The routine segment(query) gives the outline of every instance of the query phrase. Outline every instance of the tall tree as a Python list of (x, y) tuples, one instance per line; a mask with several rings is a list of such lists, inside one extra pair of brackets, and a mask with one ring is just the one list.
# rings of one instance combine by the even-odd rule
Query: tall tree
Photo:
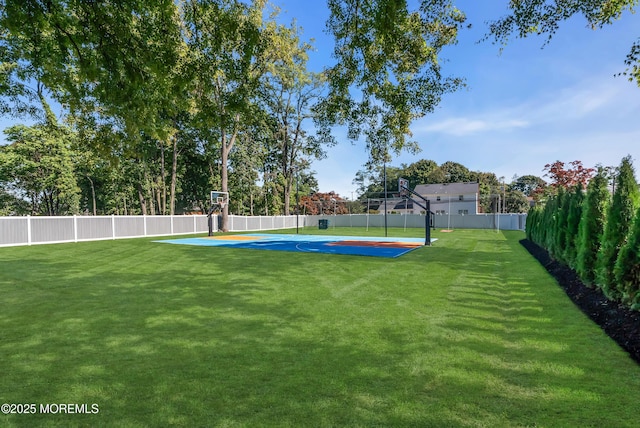
[[(169, 0), (147, 3), (135, 0), (84, 2), (21, 0), (5, 0), (0, 11), (0, 28), (8, 29), (2, 40), (7, 56), (29, 72), (21, 74), (23, 78), (36, 78), (48, 88), (55, 99), (69, 108), (72, 114), (91, 118), (97, 123), (112, 122), (128, 135), (127, 141), (137, 143), (137, 137), (143, 134), (162, 143), (161, 153), (169, 155), (166, 172), (168, 179), (163, 181), (163, 212), (173, 212), (177, 183), (177, 117), (186, 107), (186, 89), (192, 80), (184, 67), (185, 47), (179, 17), (178, 4)], [(167, 191), (169, 200), (167, 209)]]
[(31, 214), (57, 215), (74, 214), (78, 213), (79, 207), (79, 191), (74, 170), (74, 156), (69, 145), (69, 141), (72, 137), (71, 131), (63, 127), (53, 128), (44, 124), (38, 124), (33, 126), (15, 125), (4, 131), (11, 144), (0, 147), (0, 176), (9, 180), (4, 184), (9, 186), (13, 193), (29, 201), (31, 206), (30, 210)]
[(473, 174), (479, 185), (479, 205), (480, 211), (485, 213), (494, 212), (497, 208), (497, 195), (503, 193), (501, 189), (501, 184), (500, 182), (494, 173), (487, 173), (477, 172)]
[(457, 33), (466, 18), (449, 0), (423, 0), (417, 9), (410, 10), (406, 1), (388, 0), (327, 0), (331, 14), (327, 26), (328, 31), (336, 40), (334, 54), (337, 64), (326, 71), (331, 88), (318, 107), (318, 126), (325, 127), (338, 124), (347, 126), (349, 138), (355, 141), (364, 135), (371, 162), (377, 164), (388, 162), (391, 151), (398, 152), (405, 148), (417, 150), (417, 144), (411, 140), (410, 124), (413, 120), (433, 111), (443, 94), (457, 89), (463, 84), (460, 78), (442, 77), (439, 56), (443, 48), (456, 42)]
[(578, 236), (577, 271), (583, 281), (587, 284), (593, 284), (596, 278), (596, 258), (602, 242), (602, 237), (605, 228), (607, 208), (608, 208), (610, 195), (607, 186), (607, 181), (604, 170), (601, 166), (597, 173), (589, 183), (588, 185), (580, 222)]
[(570, 206), (571, 195), (568, 190), (563, 187), (558, 188), (557, 203), (557, 207), (554, 216), (554, 238), (552, 256), (556, 259), (566, 264), (565, 256), (568, 230), (568, 221)]
[(640, 310), (640, 251), (637, 250), (640, 248), (640, 209), (638, 209), (635, 215), (630, 232), (625, 243), (620, 250), (614, 269), (614, 274), (618, 289), (622, 295), (622, 300), (636, 310)]
[(527, 196), (533, 196), (534, 192), (538, 189), (546, 187), (547, 183), (541, 178), (533, 175), (525, 175), (516, 178), (510, 185), (511, 189), (519, 191), (523, 193)]
[(323, 145), (336, 143), (328, 134), (309, 135), (306, 129), (306, 122), (313, 118), (312, 105), (321, 94), (326, 82), (322, 74), (314, 73), (307, 70), (308, 51), (313, 47), (308, 43), (301, 42), (300, 37), (301, 30), (293, 24), (287, 28), (272, 22), (267, 25), (267, 30), (272, 34), (273, 40), (270, 45), (273, 52), (272, 59), (267, 66), (267, 72), (263, 77), (261, 96), (261, 102), (271, 119), (275, 156), (278, 160), (278, 168), (285, 181), (283, 190), (284, 214), (289, 216), (292, 191), (296, 176), (314, 159), (319, 159), (325, 156)]
[(509, 189), (506, 191), (505, 204), (505, 211), (508, 213), (527, 213), (530, 207), (527, 199), (525, 195), (521, 192), (517, 190)]
[[(256, 109), (255, 100), (257, 87), (269, 61), (271, 35), (266, 31), (263, 19), (265, 0), (254, 0), (249, 5), (236, 0), (204, 1), (192, 0), (185, 4), (184, 11), (187, 44), (190, 50), (190, 66), (196, 78), (195, 98), (196, 120), (199, 127), (205, 130), (215, 129), (219, 138), (220, 156), (221, 191), (229, 192), (229, 164), (230, 154), (247, 121), (255, 114)], [(222, 231), (227, 230), (227, 221), (230, 206), (226, 204), (222, 212)]]
[(448, 161), (440, 165), (440, 167), (444, 173), (446, 178), (446, 182), (448, 183), (469, 182), (474, 180), (474, 175), (468, 168), (461, 164), (456, 162)]
[(583, 166), (581, 161), (576, 160), (569, 163), (570, 167), (566, 167), (564, 162), (558, 161), (545, 165), (544, 169), (545, 173), (544, 176), (550, 177), (551, 181), (550, 186), (555, 188), (560, 187), (567, 189), (580, 183), (585, 187), (596, 170), (593, 168), (587, 168)]
[(607, 222), (603, 237), (603, 241), (598, 254), (597, 265), (597, 281), (609, 299), (617, 300), (621, 298), (622, 294), (618, 287), (613, 271), (620, 249), (624, 244), (630, 230), (635, 213), (640, 201), (640, 193), (632, 164), (631, 157), (628, 156), (622, 159), (615, 182), (615, 192), (607, 216)]
[(578, 248), (577, 250), (580, 220), (582, 215), (582, 209), (584, 198), (583, 183), (578, 183), (571, 191), (569, 201), (569, 210), (567, 216), (567, 232), (565, 237), (564, 250), (565, 248), (564, 259), (568, 265), (575, 270), (577, 270), (577, 258)]
[(433, 171), (439, 167), (436, 162), (432, 160), (422, 159), (407, 166), (402, 168), (403, 177), (409, 181), (411, 187), (422, 184), (429, 184), (429, 174)]

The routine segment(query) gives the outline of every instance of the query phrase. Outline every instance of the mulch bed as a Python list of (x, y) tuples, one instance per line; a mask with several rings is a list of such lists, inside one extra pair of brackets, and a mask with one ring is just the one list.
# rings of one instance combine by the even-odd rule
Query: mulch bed
[(529, 251), (546, 269), (557, 281), (571, 300), (591, 319), (601, 327), (606, 333), (610, 337), (629, 353), (634, 360), (640, 364), (640, 312), (633, 311), (619, 303), (608, 300), (599, 289), (588, 287), (582, 283), (576, 273), (568, 267), (552, 259), (546, 250), (531, 241), (525, 239), (520, 241), (521, 245)]

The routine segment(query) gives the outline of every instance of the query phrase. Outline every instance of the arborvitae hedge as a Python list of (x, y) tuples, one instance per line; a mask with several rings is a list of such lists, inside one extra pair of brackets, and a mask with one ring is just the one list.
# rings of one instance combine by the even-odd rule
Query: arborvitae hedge
[(640, 192), (635, 179), (635, 175), (630, 156), (626, 156), (622, 161), (615, 182), (615, 192), (607, 216), (607, 222), (597, 260), (597, 283), (609, 299), (618, 300), (622, 297), (622, 290), (619, 290), (613, 271), (621, 248), (624, 244), (629, 232), (640, 197)]
[[(635, 180), (630, 156), (622, 161), (616, 181), (615, 195), (612, 201), (603, 167), (598, 169), (598, 174), (590, 181), (585, 195), (581, 183), (566, 193), (559, 191), (558, 197), (550, 198), (545, 205), (537, 205), (527, 214), (526, 235), (528, 239), (543, 247), (557, 259), (563, 261), (577, 271), (584, 283), (589, 284), (600, 282), (606, 295), (611, 299), (619, 298), (634, 309), (640, 310), (640, 190)], [(604, 282), (607, 274), (609, 279)]]
[(526, 219), (525, 230), (526, 238), (531, 241), (537, 243), (537, 238), (536, 234), (538, 229), (538, 225), (537, 225), (539, 213), (539, 206), (535, 206), (528, 211)]
[(563, 187), (559, 188), (557, 199), (558, 207), (556, 212), (554, 228), (554, 241), (555, 239), (553, 257), (557, 260), (566, 264), (565, 254), (566, 250), (566, 241), (568, 217), (570, 201), (571, 195)]
[(544, 237), (544, 246), (552, 256), (555, 254), (555, 226), (557, 214), (558, 206), (558, 200), (557, 196), (554, 196), (549, 199), (545, 205), (544, 210), (543, 225)]
[(633, 309), (640, 310), (640, 209), (637, 210), (630, 233), (625, 243), (619, 253), (614, 269), (614, 273), (618, 288), (621, 292), (623, 301), (630, 305)]
[(578, 236), (577, 272), (585, 284), (593, 284), (596, 277), (596, 259), (601, 243), (606, 221), (606, 213), (608, 208), (610, 196), (607, 186), (607, 180), (605, 176), (604, 169), (600, 167), (597, 174), (588, 184), (586, 196), (583, 207)]
[(577, 240), (580, 221), (582, 214), (582, 209), (584, 198), (583, 186), (580, 182), (573, 190), (570, 195), (570, 199), (569, 204), (567, 220), (567, 230), (565, 238), (565, 249), (564, 258), (566, 263), (575, 270), (576, 269), (577, 253)]

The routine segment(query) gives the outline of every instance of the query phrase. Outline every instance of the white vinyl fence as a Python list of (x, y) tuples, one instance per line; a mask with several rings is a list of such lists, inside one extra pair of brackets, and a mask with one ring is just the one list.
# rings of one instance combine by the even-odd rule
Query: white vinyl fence
[[(488, 229), (511, 230), (524, 230), (527, 214), (493, 214), (457, 215), (433, 215), (433, 226), (438, 229)], [(329, 227), (384, 227), (385, 218), (384, 214), (375, 214), (371, 215), (362, 214), (338, 215), (306, 216), (306, 226), (317, 226), (320, 219), (329, 219)], [(397, 228), (425, 228), (425, 216), (413, 214), (387, 214), (387, 226)]]
[[(185, 234), (208, 232), (208, 222), (206, 216), (97, 216), (39, 217), (27, 216), (25, 217), (0, 217), (0, 246), (26, 245), (50, 243), (76, 242), (83, 241)], [(218, 225), (214, 221), (214, 228)]]
[[(0, 217), (0, 247), (9, 246), (86, 241), (112, 239), (203, 233), (208, 233), (208, 218), (204, 214), (194, 216), (83, 216), (61, 217)], [(228, 231), (249, 231), (272, 230), (310, 226), (318, 228), (320, 219), (329, 219), (329, 227), (384, 227), (384, 215), (353, 214), (355, 215), (291, 216), (240, 216), (230, 215), (228, 221)], [(472, 228), (481, 229), (524, 230), (527, 214), (482, 214), (478, 215), (434, 215), (434, 227), (442, 229)], [(387, 227), (424, 228), (425, 215), (411, 215), (389, 214), (387, 220)], [(213, 225), (214, 231), (218, 230), (218, 219), (214, 219)]]
[(250, 231), (271, 230), (291, 228), (296, 228), (296, 221), (298, 221), (299, 227), (304, 227), (305, 216), (300, 216), (296, 217), (295, 215), (285, 216), (240, 216), (230, 215), (228, 221), (228, 231)]

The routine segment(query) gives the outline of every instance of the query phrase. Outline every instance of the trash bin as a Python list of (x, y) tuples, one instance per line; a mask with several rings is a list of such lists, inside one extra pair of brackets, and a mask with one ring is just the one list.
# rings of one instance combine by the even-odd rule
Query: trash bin
[(328, 226), (329, 220), (325, 219), (320, 219), (319, 222), (319, 229), (324, 230), (328, 229)]

